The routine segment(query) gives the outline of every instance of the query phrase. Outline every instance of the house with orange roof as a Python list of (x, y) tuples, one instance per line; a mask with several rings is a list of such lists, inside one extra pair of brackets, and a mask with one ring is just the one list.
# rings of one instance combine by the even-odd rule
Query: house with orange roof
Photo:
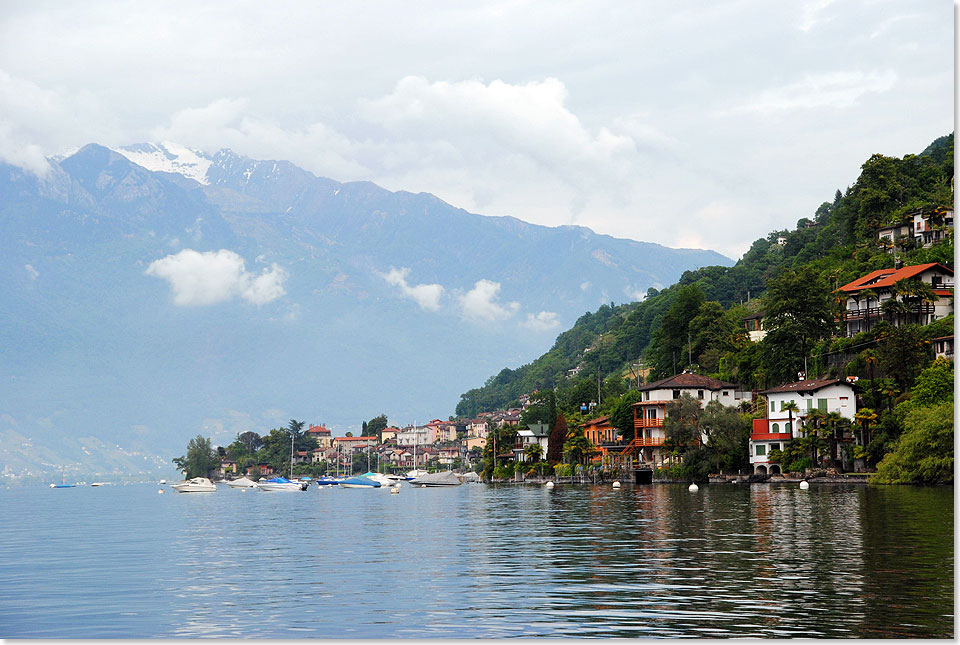
[(310, 437), (314, 438), (320, 448), (329, 448), (332, 444), (332, 438), (331, 431), (321, 424), (322, 425), (310, 425), (309, 428), (305, 434)]
[[(953, 270), (939, 263), (928, 263), (899, 268), (881, 269), (874, 271), (838, 288), (835, 292), (846, 297), (846, 310), (841, 317), (848, 337), (870, 329), (877, 321), (885, 319), (897, 326), (911, 323), (926, 324), (951, 314), (954, 282)], [(929, 285), (937, 300), (931, 301), (898, 292), (895, 286), (900, 280), (918, 280)], [(886, 305), (886, 303), (898, 303), (903, 306)]]

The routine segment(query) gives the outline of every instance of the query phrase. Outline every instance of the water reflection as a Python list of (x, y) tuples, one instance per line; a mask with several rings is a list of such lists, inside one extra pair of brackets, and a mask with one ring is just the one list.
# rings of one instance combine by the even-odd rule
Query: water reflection
[[(9, 521), (0, 535), (0, 636), (15, 637), (431, 637), (591, 636), (824, 637), (951, 637), (953, 633), (953, 489), (813, 487), (714, 485), (692, 494), (682, 485), (557, 487), (467, 485), (454, 489), (405, 489), (399, 496), (372, 491), (329, 490), (290, 494), (221, 492), (211, 495), (156, 495), (155, 487), (77, 490), (71, 499), (45, 491), (0, 491)], [(31, 589), (30, 603), (14, 590)]]

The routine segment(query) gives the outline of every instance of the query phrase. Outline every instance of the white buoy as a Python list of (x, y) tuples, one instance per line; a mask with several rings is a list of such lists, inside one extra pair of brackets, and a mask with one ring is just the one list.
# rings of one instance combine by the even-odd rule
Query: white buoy
[(164, 490), (163, 489), (159, 489), (158, 492), (158, 494), (163, 494), (164, 492)]
[(553, 483), (555, 482), (549, 481), (545, 484), (545, 488), (554, 488), (555, 484)]
[(614, 481), (612, 485), (613, 488), (619, 488), (621, 487), (621, 483), (618, 481)]
[(691, 492), (696, 492), (700, 489), (699, 488), (695, 483), (691, 483), (688, 489)]
[(392, 488), (391, 489), (391, 494), (399, 494), (400, 490), (398, 489), (400, 488), (394, 487)]
[(421, 484), (420, 487), (421, 488), (425, 488), (428, 487), (424, 484)]
[(809, 484), (806, 480), (802, 480), (804, 481), (801, 481), (799, 487), (801, 490), (805, 490), (809, 489)]
[(241, 488), (241, 493), (245, 493), (246, 492), (246, 488)]

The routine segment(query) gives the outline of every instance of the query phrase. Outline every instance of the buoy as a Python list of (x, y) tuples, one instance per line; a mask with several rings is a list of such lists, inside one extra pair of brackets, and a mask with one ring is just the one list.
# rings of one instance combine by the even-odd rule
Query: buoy
[(425, 488), (428, 487), (424, 484), (421, 484), (420, 487), (421, 488)]
[(241, 488), (241, 492), (244, 493), (246, 492), (246, 488)]
[(809, 489), (809, 484), (806, 480), (802, 480), (804, 481), (801, 481), (799, 487), (801, 490), (805, 490)]
[(553, 483), (555, 482), (549, 481), (545, 484), (545, 488), (554, 488), (555, 484)]
[(695, 483), (691, 483), (688, 489), (691, 492), (696, 492), (700, 489), (699, 488)]
[(159, 489), (158, 492), (158, 494), (163, 494), (164, 492), (164, 490), (163, 489)]
[(400, 490), (398, 489), (400, 488), (394, 487), (392, 488), (391, 489), (391, 494), (399, 494)]
[(619, 488), (621, 487), (621, 483), (618, 481), (614, 481), (612, 485), (613, 488)]

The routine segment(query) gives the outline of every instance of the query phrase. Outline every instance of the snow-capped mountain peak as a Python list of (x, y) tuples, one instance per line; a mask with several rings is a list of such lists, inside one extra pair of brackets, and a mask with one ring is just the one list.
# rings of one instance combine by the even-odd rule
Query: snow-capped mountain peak
[(212, 162), (211, 158), (201, 151), (188, 148), (172, 142), (163, 142), (158, 144), (144, 143), (112, 148), (116, 152), (124, 156), (132, 162), (149, 170), (179, 174), (194, 180), (202, 184), (209, 184), (207, 177), (207, 172)]

